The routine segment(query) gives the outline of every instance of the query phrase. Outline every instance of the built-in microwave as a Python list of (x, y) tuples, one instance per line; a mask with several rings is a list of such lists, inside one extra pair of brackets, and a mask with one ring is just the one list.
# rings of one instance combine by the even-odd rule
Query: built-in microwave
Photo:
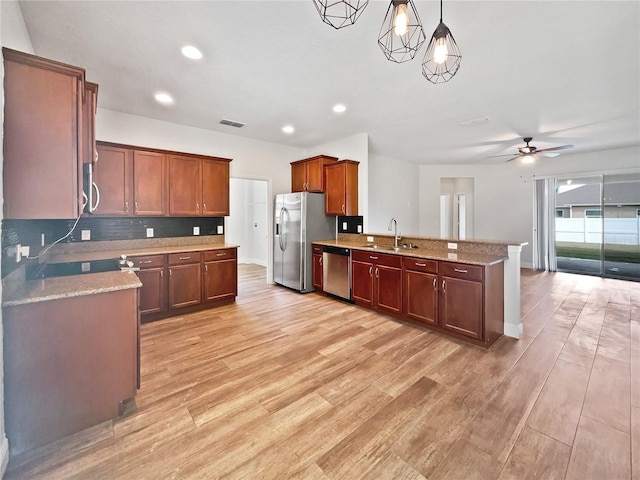
[(93, 171), (94, 165), (91, 163), (83, 163), (83, 211), (92, 215), (98, 207), (100, 200), (100, 193), (97, 185), (93, 180)]

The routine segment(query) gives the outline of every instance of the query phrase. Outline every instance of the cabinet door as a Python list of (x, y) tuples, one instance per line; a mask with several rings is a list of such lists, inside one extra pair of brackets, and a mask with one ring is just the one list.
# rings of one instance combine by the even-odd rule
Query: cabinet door
[(82, 208), (82, 176), (81, 171), (82, 137), (80, 124), (82, 120), (82, 99), (84, 70), (60, 64), (4, 48), (4, 189), (4, 219), (70, 219), (78, 217)]
[(312, 281), (313, 287), (319, 290), (323, 290), (323, 273), (322, 258), (322, 254), (315, 254), (315, 252), (312, 256)]
[(165, 157), (162, 153), (139, 151), (133, 151), (133, 192), (135, 215), (147, 216), (166, 215), (166, 173)]
[(352, 298), (355, 300), (370, 306), (373, 306), (373, 264), (359, 261), (352, 261)]
[(205, 262), (204, 283), (205, 301), (219, 300), (225, 298), (234, 298), (237, 294), (237, 263), (235, 257), (234, 259)]
[(175, 265), (169, 267), (169, 304), (171, 308), (177, 308), (200, 304), (202, 299), (201, 264), (195, 264)]
[(207, 159), (202, 159), (202, 214), (209, 216), (229, 216), (229, 162)]
[(307, 168), (305, 162), (292, 162), (291, 165), (291, 189), (292, 193), (306, 191), (307, 173), (306, 175)]
[(307, 177), (307, 191), (314, 192), (325, 192), (325, 176), (324, 167), (325, 163), (324, 159), (321, 157), (306, 162), (307, 169), (306, 173)]
[(124, 148), (99, 145), (97, 147), (99, 161), (95, 165), (94, 180), (100, 190), (100, 201), (95, 213), (101, 215), (133, 215), (133, 208), (131, 201), (131, 150)]
[(201, 162), (199, 158), (189, 157), (182, 157), (171, 155), (169, 162), (169, 211), (170, 215), (181, 215), (185, 216), (200, 215), (201, 207), (200, 205), (202, 197)]
[(345, 178), (345, 172), (343, 166), (338, 164), (325, 167), (326, 179), (325, 211), (326, 215), (345, 215), (345, 189), (346, 185)]
[(141, 314), (160, 312), (166, 309), (165, 294), (166, 290), (165, 277), (165, 270), (163, 267), (155, 268), (143, 269), (138, 272), (138, 276), (143, 285), (140, 291), (139, 309)]
[(442, 275), (441, 280), (440, 312), (441, 316), (440, 321), (442, 327), (473, 338), (482, 340), (483, 336), (483, 290), (481, 282), (472, 281), (443, 276)]
[(381, 310), (385, 310), (395, 314), (400, 314), (402, 310), (402, 270), (398, 268), (381, 265), (374, 265), (375, 273), (375, 298), (376, 304)]
[(406, 271), (404, 281), (405, 303), (405, 313), (408, 318), (427, 324), (437, 325), (437, 304), (438, 294), (437, 275), (415, 271)]

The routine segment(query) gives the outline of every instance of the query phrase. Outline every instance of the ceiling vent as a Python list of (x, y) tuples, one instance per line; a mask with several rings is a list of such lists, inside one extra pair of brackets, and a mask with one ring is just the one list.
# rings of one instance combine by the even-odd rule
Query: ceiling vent
[(237, 128), (241, 128), (245, 126), (247, 124), (243, 123), (234, 121), (226, 119), (222, 119), (219, 123), (223, 125), (229, 126)]

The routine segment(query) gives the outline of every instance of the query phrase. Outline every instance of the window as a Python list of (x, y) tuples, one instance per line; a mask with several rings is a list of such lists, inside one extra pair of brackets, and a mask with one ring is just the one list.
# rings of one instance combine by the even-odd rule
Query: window
[(564, 216), (564, 211), (562, 210), (556, 210), (556, 218), (563, 218)]
[(601, 209), (585, 209), (585, 217), (588, 218), (601, 218), (602, 214)]

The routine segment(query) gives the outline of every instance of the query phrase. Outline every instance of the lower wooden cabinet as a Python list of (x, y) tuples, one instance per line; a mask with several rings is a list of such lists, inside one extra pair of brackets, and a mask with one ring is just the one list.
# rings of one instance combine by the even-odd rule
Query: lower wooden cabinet
[(204, 252), (204, 275), (203, 279), (204, 291), (204, 301), (207, 302), (225, 299), (226, 298), (233, 298), (237, 296), (237, 268), (236, 249), (222, 249), (218, 250)]
[(199, 251), (194, 253), (181, 253), (168, 255), (169, 286), (168, 291), (169, 308), (173, 309), (196, 305), (202, 303), (202, 277), (201, 254)]
[(323, 250), (321, 246), (313, 245), (312, 248), (312, 283), (314, 288), (318, 290), (323, 290), (323, 275), (322, 254)]
[(431, 260), (426, 260), (414, 258), (404, 258), (404, 280), (403, 284), (404, 296), (405, 315), (408, 319), (422, 324), (433, 325), (437, 325), (438, 321), (438, 262)]
[(237, 295), (237, 248), (224, 248), (212, 250), (142, 256), (129, 258), (139, 269), (138, 276), (143, 285), (140, 291), (140, 314), (145, 316), (145, 322), (175, 314), (177, 310), (184, 308), (209, 308), (213, 302), (234, 300)]
[(397, 316), (402, 313), (402, 257), (394, 255), (372, 253), (353, 250), (352, 255), (352, 298), (357, 303)]

